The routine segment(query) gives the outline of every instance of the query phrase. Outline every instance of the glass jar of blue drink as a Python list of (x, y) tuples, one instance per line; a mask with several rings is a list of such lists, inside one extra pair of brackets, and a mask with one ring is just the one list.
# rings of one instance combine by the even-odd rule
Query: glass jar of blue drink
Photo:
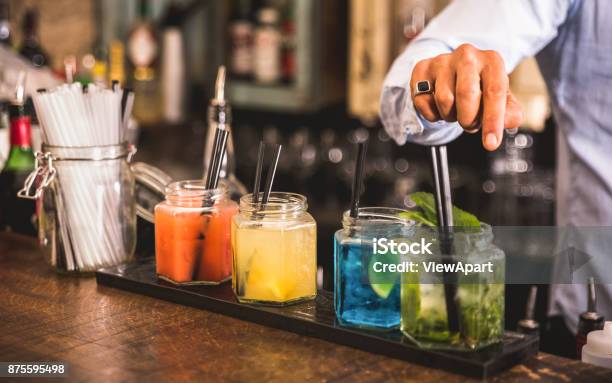
[(393, 256), (382, 259), (373, 254), (373, 239), (378, 238), (395, 239), (408, 238), (414, 226), (414, 222), (408, 219), (405, 210), (391, 208), (371, 207), (359, 208), (357, 218), (351, 217), (348, 211), (343, 214), (343, 229), (336, 231), (334, 238), (334, 264), (335, 282), (334, 297), (336, 317), (341, 325), (376, 330), (390, 330), (400, 327), (400, 274), (393, 272), (380, 272), (382, 263), (374, 264), (386, 260), (390, 263), (394, 263)]

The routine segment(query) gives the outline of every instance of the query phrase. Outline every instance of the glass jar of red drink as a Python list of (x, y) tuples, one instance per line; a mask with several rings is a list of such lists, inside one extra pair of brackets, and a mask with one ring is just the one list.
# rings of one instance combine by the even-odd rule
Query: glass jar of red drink
[(156, 269), (158, 277), (176, 284), (219, 284), (230, 279), (232, 270), (231, 237), (231, 219), (238, 210), (238, 205), (228, 197), (226, 189), (220, 188), (210, 190), (206, 189), (204, 181), (199, 180), (173, 182), (166, 187), (166, 200), (155, 206), (155, 225)]

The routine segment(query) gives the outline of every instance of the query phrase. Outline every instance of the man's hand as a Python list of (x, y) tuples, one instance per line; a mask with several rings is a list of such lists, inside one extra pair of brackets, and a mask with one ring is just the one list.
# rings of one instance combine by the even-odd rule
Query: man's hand
[[(411, 80), (411, 88), (415, 107), (425, 119), (432, 122), (443, 120), (450, 122), (458, 121), (466, 132), (475, 133), (482, 127), (483, 146), (490, 151), (497, 149), (501, 142), (504, 129), (516, 128), (521, 124), (523, 116), (521, 106), (509, 90), (509, 82), (501, 56), (497, 52), (479, 50), (467, 43), (458, 47), (454, 52), (418, 62), (414, 68)], [(414, 95), (417, 82), (427, 80), (434, 86), (434, 94)]]

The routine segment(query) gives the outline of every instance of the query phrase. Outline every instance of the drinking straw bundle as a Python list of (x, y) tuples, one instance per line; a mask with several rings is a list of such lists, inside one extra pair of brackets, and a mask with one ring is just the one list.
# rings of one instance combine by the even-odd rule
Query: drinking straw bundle
[[(113, 83), (113, 90), (91, 85), (85, 87), (78, 83), (62, 85), (52, 90), (39, 90), (32, 98), (42, 129), (44, 145), (56, 147), (50, 149), (55, 157), (53, 165), (56, 170), (55, 193), (56, 212), (60, 239), (63, 245), (64, 258), (52, 260), (54, 264), (70, 271), (89, 271), (108, 265), (120, 263), (131, 254), (130, 230), (126, 230), (125, 209), (130, 209), (131, 201), (122, 201), (122, 159), (104, 158), (100, 162), (90, 157), (94, 147), (123, 144), (135, 94), (130, 91), (120, 89), (118, 83)], [(82, 153), (77, 160), (61, 161), (62, 157), (70, 158), (76, 150)], [(102, 147), (94, 151), (101, 154)]]
[[(116, 145), (124, 142), (129, 117), (133, 104), (134, 94), (130, 91), (120, 89), (116, 84), (113, 90), (107, 89), (91, 84), (85, 88), (79, 83), (62, 85), (50, 91), (40, 90), (34, 95), (33, 99), (37, 114), (42, 124), (43, 140), (47, 145), (76, 147), (89, 146)], [(122, 110), (122, 101), (125, 92), (125, 106)]]

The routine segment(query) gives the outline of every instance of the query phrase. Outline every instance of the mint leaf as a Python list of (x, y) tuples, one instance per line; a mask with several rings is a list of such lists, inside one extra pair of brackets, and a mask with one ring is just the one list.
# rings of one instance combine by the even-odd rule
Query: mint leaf
[(465, 211), (454, 206), (453, 207), (453, 220), (454, 226), (467, 228), (468, 227), (475, 227), (480, 228), (481, 224), (477, 217), (472, 214)]
[(433, 194), (424, 192), (417, 192), (410, 195), (410, 197), (415, 203), (422, 211), (425, 218), (429, 221), (434, 223), (434, 226), (437, 226), (437, 218), (435, 204), (435, 200)]
[(401, 214), (401, 217), (409, 219), (422, 224), (431, 227), (435, 227), (437, 222), (433, 222), (426, 218), (424, 214), (420, 211), (412, 210), (414, 211), (408, 211), (404, 213)]
[[(436, 227), (438, 224), (435, 206), (435, 200), (433, 194), (424, 192), (417, 192), (410, 195), (410, 197), (421, 210), (415, 211), (410, 211), (404, 214), (405, 217), (430, 227)], [(453, 222), (455, 227), (480, 227), (481, 224), (477, 217), (453, 205)]]

